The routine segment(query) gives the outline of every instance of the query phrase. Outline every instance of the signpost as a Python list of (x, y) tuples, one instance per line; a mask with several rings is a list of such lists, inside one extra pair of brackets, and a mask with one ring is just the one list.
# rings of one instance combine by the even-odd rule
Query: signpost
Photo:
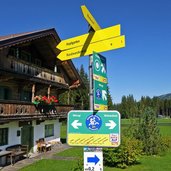
[(93, 29), (96, 31), (102, 29), (100, 27), (90, 12), (86, 7), (84, 4), (82, 7), (81, 5), (82, 12), (84, 17)]
[[(87, 171), (103, 171), (103, 156), (101, 148), (95, 148), (97, 149), (91, 148), (90, 151), (88, 147), (86, 150), (85, 148), (84, 157), (84, 170)], [(94, 151), (91, 150), (93, 149)]]
[(102, 29), (95, 32), (92, 32), (78, 36), (64, 40), (61, 41), (56, 47), (61, 50), (65, 50), (81, 46), (82, 48), (85, 45), (91, 44), (97, 42), (112, 38), (120, 36), (120, 29), (121, 29), (119, 24), (114, 26), (113, 26)]
[[(65, 40), (61, 41), (56, 47), (61, 51), (57, 57), (62, 61), (88, 55), (90, 56), (89, 61), (90, 62), (89, 67), (90, 82), (89, 86), (90, 90), (89, 94), (90, 98), (90, 111), (72, 111), (68, 113), (67, 130), (67, 141), (69, 145), (74, 146), (85, 146), (89, 148), (89, 152), (84, 147), (84, 171), (103, 171), (103, 157), (102, 148), (96, 148), (99, 147), (118, 147), (120, 144), (120, 116), (119, 112), (115, 111), (107, 111), (107, 82), (106, 63), (106, 59), (102, 56), (96, 53), (112, 50), (125, 47), (125, 36), (120, 34), (120, 25), (118, 25), (102, 29), (100, 27), (88, 9), (84, 4), (81, 8), (84, 17), (87, 21), (93, 32), (86, 34), (78, 36)], [(93, 59), (91, 54), (95, 51)], [(93, 65), (93, 71), (91, 70)], [(94, 87), (93, 84), (93, 79), (94, 81)], [(94, 104), (93, 101), (93, 96), (94, 98)]]
[(93, 71), (94, 89), (94, 110), (106, 110), (108, 109), (107, 102), (108, 104), (107, 97), (107, 73), (106, 62), (106, 58), (101, 55), (94, 52), (93, 55)]
[(100, 82), (96, 80), (94, 80), (94, 110), (106, 110), (108, 109), (107, 102), (108, 102), (107, 99), (107, 84), (105, 83)]
[(61, 52), (58, 56), (59, 59), (63, 61), (83, 56), (86, 56), (92, 54), (93, 51), (97, 52), (99, 52), (97, 53), (111, 50), (125, 47), (125, 36), (118, 36), (120, 37), (115, 37), (108, 39), (100, 41), (95, 42), (91, 44), (88, 43), (87, 45), (81, 46), (74, 48), (65, 50)]
[(106, 58), (103, 56), (95, 52), (93, 52), (93, 65), (94, 63), (93, 70), (93, 79), (106, 83), (107, 83), (107, 71)]
[(96, 112), (94, 111), (80, 110), (82, 111), (72, 111), (68, 113), (67, 128), (67, 143), (72, 146), (77, 146), (96, 147), (118, 147), (120, 143), (120, 116), (119, 112), (115, 111), (100, 111)]

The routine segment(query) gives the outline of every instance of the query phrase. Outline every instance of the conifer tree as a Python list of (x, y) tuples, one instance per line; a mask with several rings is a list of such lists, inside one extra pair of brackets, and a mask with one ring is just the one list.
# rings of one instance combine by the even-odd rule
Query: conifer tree
[(161, 136), (159, 130), (158, 126), (157, 128), (157, 123), (156, 114), (154, 110), (150, 107), (146, 107), (144, 111), (144, 114), (142, 114), (142, 118), (141, 119), (137, 130), (136, 130), (134, 135), (135, 137), (143, 142), (143, 151), (148, 155), (158, 154), (160, 150), (161, 146), (160, 141), (161, 143)]
[(89, 91), (89, 83), (88, 76), (84, 69), (83, 65), (81, 65), (80, 69), (77, 69), (78, 72), (84, 84), (84, 88), (81, 87), (77, 89), (71, 90), (65, 92), (59, 96), (59, 101), (63, 104), (71, 104), (75, 105), (75, 109), (84, 110), (90, 109), (89, 108), (89, 99), (88, 95)]
[(107, 86), (107, 96), (108, 104), (108, 108), (109, 110), (113, 110), (114, 108), (113, 102), (112, 101), (112, 97), (110, 93), (109, 86)]

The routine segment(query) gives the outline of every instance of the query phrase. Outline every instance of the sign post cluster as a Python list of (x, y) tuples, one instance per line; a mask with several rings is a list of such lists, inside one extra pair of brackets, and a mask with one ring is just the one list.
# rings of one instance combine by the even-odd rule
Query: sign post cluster
[(67, 143), (71, 146), (84, 146), (84, 171), (103, 171), (103, 156), (102, 147), (118, 147), (120, 144), (120, 113), (117, 111), (108, 111), (107, 90), (107, 82), (108, 84), (107, 75), (106, 58), (98, 53), (102, 52), (125, 47), (125, 36), (121, 35), (120, 28), (119, 24), (114, 26), (103, 29), (100, 27), (92, 15), (86, 7), (87, 6), (81, 6), (82, 12), (84, 17), (94, 32), (92, 32), (75, 37), (64, 40), (59, 43), (56, 47), (62, 52), (56, 57), (63, 61), (79, 57), (84, 56), (90, 55), (90, 64), (89, 68), (90, 78), (90, 110), (72, 111), (68, 113), (67, 128)]

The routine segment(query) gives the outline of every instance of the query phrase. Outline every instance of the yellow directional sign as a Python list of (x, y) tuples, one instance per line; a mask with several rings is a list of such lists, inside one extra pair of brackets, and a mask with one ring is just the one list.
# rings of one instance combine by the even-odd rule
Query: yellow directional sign
[(119, 24), (117, 25), (103, 29), (99, 30), (95, 32), (93, 32), (79, 36), (67, 39), (60, 42), (56, 47), (61, 50), (64, 50), (74, 48), (79, 46), (83, 46), (83, 45), (92, 43), (100, 41), (111, 38), (115, 37), (120, 36), (120, 31), (121, 29)]
[(86, 7), (84, 4), (82, 7), (81, 5), (82, 12), (84, 17), (90, 25), (94, 30), (95, 31), (102, 29), (100, 27), (90, 12)]
[(97, 53), (111, 50), (125, 47), (125, 37), (124, 35), (122, 36), (116, 37), (101, 41), (89, 44), (88, 42), (87, 46), (80, 46), (72, 49), (66, 50), (61, 52), (57, 57), (58, 58), (63, 61), (65, 60), (69, 60), (70, 59), (75, 58), (92, 54), (93, 51), (97, 52)]

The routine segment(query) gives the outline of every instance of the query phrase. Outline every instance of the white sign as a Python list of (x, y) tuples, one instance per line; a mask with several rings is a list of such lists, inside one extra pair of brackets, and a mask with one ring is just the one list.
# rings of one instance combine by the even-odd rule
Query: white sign
[(103, 155), (102, 150), (98, 151), (96, 148), (96, 151), (89, 152), (85, 152), (84, 150), (84, 171), (103, 171)]

